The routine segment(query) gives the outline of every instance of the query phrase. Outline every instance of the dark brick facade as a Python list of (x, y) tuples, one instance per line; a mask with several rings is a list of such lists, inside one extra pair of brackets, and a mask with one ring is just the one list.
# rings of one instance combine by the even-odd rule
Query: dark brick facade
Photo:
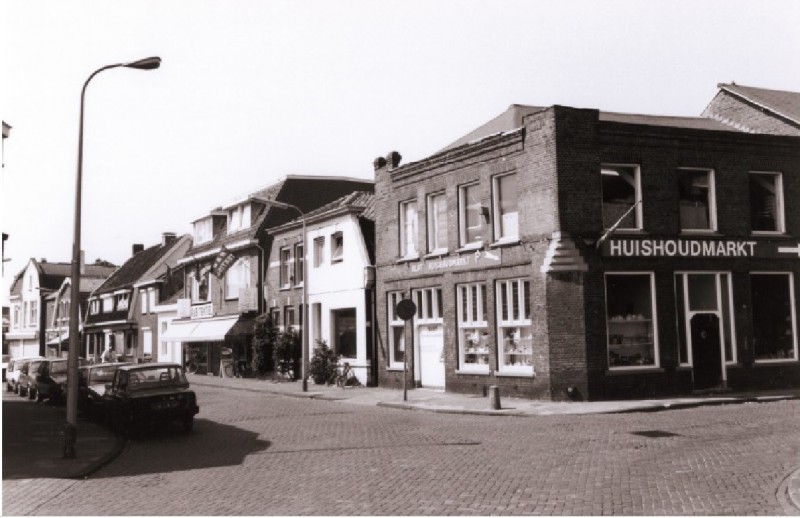
[[(688, 393), (696, 388), (692, 366), (680, 361), (676, 277), (685, 272), (721, 272), (730, 277), (736, 361), (726, 364), (727, 386), (736, 389), (800, 386), (797, 335), (800, 256), (774, 251), (798, 245), (800, 233), (800, 139), (786, 136), (758, 135), (677, 125), (628, 123), (604, 119), (598, 111), (556, 106), (533, 112), (523, 119), (522, 127), (454, 147), (426, 159), (400, 166), (397, 153), (376, 160), (377, 295), (379, 384), (391, 387), (402, 387), (402, 369), (391, 366), (387, 294), (398, 290), (409, 296), (414, 289), (433, 287), (442, 289), (445, 389), (453, 392), (482, 393), (490, 384), (499, 386), (502, 394), (544, 399), (644, 397)], [(640, 170), (643, 229), (615, 232), (614, 238), (753, 242), (755, 253), (745, 257), (611, 257), (606, 248), (594, 246), (603, 232), (600, 164), (636, 164)], [(658, 357), (654, 365), (623, 369), (609, 367), (606, 295), (606, 273), (642, 272), (653, 277)], [(750, 272), (779, 272), (789, 274), (794, 290), (794, 359), (770, 362), (754, 362)], [(513, 170), (517, 175), (518, 242), (494, 243), (491, 238), (483, 242), (483, 260), (473, 259), (475, 248), (459, 250), (459, 186), (478, 181), (479, 198), (494, 210), (492, 177)], [(533, 333), (533, 375), (502, 374), (498, 359), (497, 281), (522, 278), (530, 283)], [(486, 290), (488, 331), (490, 336), (489, 372), (467, 373), (459, 364), (457, 288), (463, 283), (484, 283)], [(706, 168), (714, 172), (717, 230), (696, 235), (680, 231), (677, 172), (678, 168)], [(785, 222), (784, 231), (764, 235), (751, 232), (748, 176), (753, 171), (781, 173)], [(426, 256), (426, 198), (435, 192), (446, 192), (448, 249), (444, 255)], [(417, 200), (419, 259), (399, 259), (400, 202)], [(419, 357), (410, 360), (409, 382), (420, 383)], [(500, 257), (495, 263), (485, 261), (486, 253)]]

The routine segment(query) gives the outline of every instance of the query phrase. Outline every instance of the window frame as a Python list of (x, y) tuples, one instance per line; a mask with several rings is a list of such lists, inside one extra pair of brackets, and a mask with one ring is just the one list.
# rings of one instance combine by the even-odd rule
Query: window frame
[(400, 301), (404, 299), (405, 292), (401, 291), (391, 291), (386, 294), (387, 306), (387, 323), (389, 350), (388, 361), (390, 369), (402, 369), (404, 364), (404, 359), (396, 359), (396, 337), (395, 335), (396, 329), (400, 329), (403, 342), (403, 353), (407, 355), (408, 349), (408, 345), (405, 334), (406, 321), (402, 320), (396, 313), (396, 306)]
[(291, 254), (292, 252), (291, 248), (287, 246), (279, 247), (279, 289), (281, 290), (290, 289), (292, 285), (291, 273), (293, 270), (293, 259)]
[(313, 264), (316, 269), (324, 264), (325, 236), (318, 236), (312, 240), (313, 246)]
[(193, 226), (194, 242), (194, 246), (206, 243), (212, 241), (213, 237), (213, 221), (212, 217), (207, 217), (194, 222)]
[[(458, 359), (458, 367), (461, 371), (473, 373), (489, 373), (491, 369), (491, 353), (493, 340), (490, 334), (489, 319), (489, 295), (487, 282), (475, 282), (456, 284), (456, 298)], [(470, 330), (473, 334), (484, 329), (487, 340), (485, 351), (482, 343), (479, 348), (474, 336), (471, 344), (466, 344), (466, 337)], [(485, 357), (485, 363), (467, 363), (465, 357), (469, 354)], [(467, 351), (468, 345), (477, 349), (471, 353)], [(465, 303), (467, 315), (465, 319)]]
[[(653, 369), (660, 369), (660, 355), (659, 338), (657, 316), (657, 303), (655, 277), (655, 271), (606, 271), (603, 276), (604, 284), (605, 321), (606, 333), (606, 341), (605, 352), (607, 369), (610, 371), (631, 371)], [(609, 299), (608, 278), (612, 276), (646, 276), (649, 278), (650, 300), (650, 308), (651, 318), (644, 320), (649, 320), (652, 329), (653, 341), (652, 345), (654, 361), (652, 364), (642, 365), (634, 365), (612, 366), (609, 361), (611, 340), (611, 327), (609, 324), (611, 317), (609, 314)]]
[(775, 218), (776, 230), (753, 230), (753, 213), (752, 200), (749, 198), (749, 211), (751, 230), (752, 235), (779, 235), (785, 233), (785, 207), (783, 181), (783, 172), (759, 171), (748, 171), (748, 196), (751, 197), (750, 186), (750, 182), (754, 176), (772, 176), (775, 180), (774, 184), (775, 190)]
[[(685, 172), (689, 173), (696, 172), (704, 172), (707, 174), (708, 186), (708, 200), (709, 228), (684, 228), (681, 220), (680, 213), (678, 219), (681, 233), (690, 234), (706, 234), (718, 232), (715, 171), (716, 170), (710, 168), (694, 167), (677, 167), (678, 173)], [(681, 202), (680, 191), (680, 181), (678, 178), (678, 195), (679, 211)]]
[[(330, 312), (331, 334), (333, 349), (340, 359), (356, 359), (358, 356), (358, 312), (356, 307), (343, 307), (339, 308), (331, 308)], [(344, 355), (341, 350), (341, 345), (339, 341), (339, 322), (338, 317), (345, 312), (352, 312), (353, 322), (354, 320), (353, 331), (353, 356), (348, 356)]]
[[(495, 280), (496, 322), (497, 372), (500, 374), (535, 375), (534, 364), (533, 318), (532, 309), (532, 283), (530, 279), (525, 277), (516, 277), (507, 279), (499, 279)], [(529, 353), (520, 353), (520, 355), (530, 355), (530, 365), (505, 365), (505, 349), (503, 345), (504, 329), (530, 328), (531, 341)], [(503, 319), (503, 304), (502, 297), (504, 292), (500, 285), (506, 285), (510, 304), (508, 313), (511, 318)], [(513, 285), (518, 285), (516, 296), (520, 314), (514, 316), (513, 298), (514, 294)], [(519, 316), (523, 318), (513, 318)]]
[(304, 248), (304, 243), (296, 243), (293, 248), (294, 258), (294, 284), (296, 287), (300, 287), (304, 286), (304, 273), (305, 275), (304, 266), (305, 261)]
[[(226, 300), (234, 300), (239, 299), (242, 290), (250, 287), (250, 256), (246, 256), (238, 258), (235, 263), (229, 268), (225, 274), (224, 285), (224, 295)], [(233, 286), (236, 286), (235, 293), (232, 293)], [(232, 284), (235, 280), (237, 284)], [(238, 279), (234, 278), (238, 275)]]
[(338, 231), (331, 234), (331, 245), (330, 249), (331, 255), (331, 264), (339, 263), (344, 261), (344, 234), (342, 231)]
[(634, 199), (633, 203), (636, 208), (633, 210), (634, 220), (634, 227), (625, 227), (621, 226), (617, 227), (617, 232), (633, 231), (640, 231), (644, 229), (643, 220), (643, 208), (641, 178), (641, 168), (639, 164), (619, 163), (602, 163), (600, 172), (601, 176), (601, 222), (605, 231), (615, 222), (610, 222), (608, 227), (603, 219), (602, 211), (606, 203), (602, 187), (602, 176), (605, 171), (612, 171), (619, 174), (619, 170), (626, 169), (632, 169), (634, 176)]
[(800, 362), (800, 355), (798, 339), (797, 304), (795, 288), (795, 279), (794, 272), (790, 271), (752, 271), (748, 272), (750, 285), (750, 301), (751, 313), (750, 317), (754, 324), (755, 319), (752, 313), (753, 304), (752, 295), (752, 277), (755, 275), (764, 276), (768, 275), (775, 276), (786, 276), (789, 289), (790, 312), (792, 339), (792, 346), (794, 354), (794, 358), (781, 358), (755, 359), (755, 343), (753, 349), (753, 355), (755, 364), (771, 364), (794, 363)]
[[(400, 202), (398, 206), (399, 212), (399, 216), (398, 237), (399, 241), (398, 245), (399, 257), (402, 259), (415, 259), (419, 257), (419, 251), (417, 246), (419, 234), (419, 211), (416, 197)], [(409, 222), (409, 214), (413, 214), (413, 221)], [(409, 229), (408, 230), (409, 223), (411, 226), (411, 236), (408, 235)], [(413, 208), (413, 212), (409, 212), (407, 208)], [(409, 249), (410, 245), (414, 249)]]
[[(459, 239), (459, 245), (460, 249), (468, 249), (481, 248), (487, 240), (484, 236), (478, 236), (484, 238), (479, 240), (467, 241), (468, 228), (467, 226), (467, 210), (469, 206), (466, 202), (467, 189), (475, 188), (480, 194), (480, 181), (475, 181), (464, 184), (458, 186), (458, 217)], [(484, 205), (479, 203), (480, 210), (478, 214), (481, 229), (485, 224), (480, 222), (480, 218), (484, 217), (483, 213)]]
[[(429, 254), (443, 254), (448, 252), (448, 233), (447, 210), (448, 200), (445, 190), (427, 195), (426, 208), (427, 206), (426, 217), (427, 250)], [(436, 201), (443, 200), (444, 204), (444, 219), (443, 236), (439, 235), (440, 224), (442, 223), (439, 218), (442, 216), (436, 209)]]
[(519, 195), (516, 199), (516, 227), (513, 235), (503, 235), (503, 221), (502, 202), (501, 198), (502, 193), (499, 185), (501, 180), (513, 176), (518, 180), (519, 176), (516, 171), (510, 171), (492, 176), (492, 223), (494, 239), (494, 243), (507, 243), (519, 241), (520, 236), (519, 225)]

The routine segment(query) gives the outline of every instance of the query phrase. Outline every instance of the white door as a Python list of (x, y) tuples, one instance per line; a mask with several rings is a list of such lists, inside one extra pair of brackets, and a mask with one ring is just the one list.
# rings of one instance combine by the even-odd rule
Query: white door
[(419, 339), (419, 353), (420, 382), (423, 387), (445, 388), (445, 374), (443, 328), (441, 325), (423, 325), (419, 327), (418, 335)]

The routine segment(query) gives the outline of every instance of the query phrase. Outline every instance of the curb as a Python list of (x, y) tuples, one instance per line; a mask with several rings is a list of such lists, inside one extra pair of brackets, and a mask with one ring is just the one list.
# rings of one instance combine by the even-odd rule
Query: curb
[(781, 483), (776, 493), (776, 497), (787, 516), (800, 516), (800, 467), (787, 476)]
[(678, 403), (665, 403), (659, 406), (612, 410), (598, 413), (614, 414), (621, 413), (654, 412), (682, 409), (695, 408), (703, 406), (720, 406), (734, 404), (757, 403), (765, 403), (789, 400), (795, 400), (800, 399), (800, 396), (787, 395), (785, 396), (752, 396), (722, 400), (714, 400)]
[(89, 478), (93, 474), (107, 465), (119, 456), (124, 449), (126, 442), (122, 437), (115, 433), (115, 445), (113, 449), (107, 453), (96, 462), (88, 466), (83, 470), (75, 474), (63, 477), (61, 478), (68, 479), (81, 480)]

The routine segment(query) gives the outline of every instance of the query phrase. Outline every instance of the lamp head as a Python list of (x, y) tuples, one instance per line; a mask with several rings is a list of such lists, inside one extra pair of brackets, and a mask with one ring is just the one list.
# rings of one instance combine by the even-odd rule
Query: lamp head
[(161, 63), (161, 57), (149, 57), (122, 65), (129, 68), (133, 68), (145, 70), (150, 70), (159, 68)]

